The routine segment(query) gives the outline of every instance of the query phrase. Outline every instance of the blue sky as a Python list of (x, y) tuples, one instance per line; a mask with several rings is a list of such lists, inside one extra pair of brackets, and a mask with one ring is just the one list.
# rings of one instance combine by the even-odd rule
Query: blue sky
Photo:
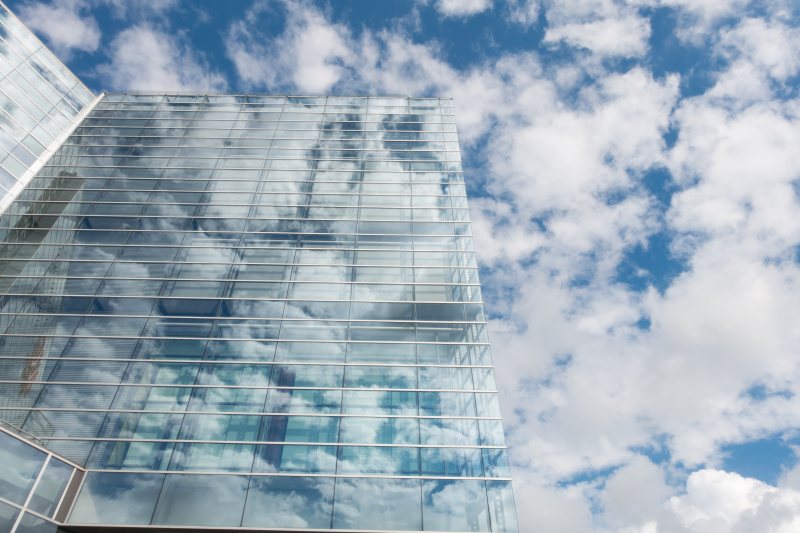
[(482, 270), (522, 531), (722, 532), (723, 531), (800, 531), (800, 400), (800, 157), (800, 6), (792, 0), (459, 0), (295, 2), (271, 1), (7, 0), (9, 4), (93, 90), (180, 89), (242, 92), (441, 95), (454, 97), (470, 193), (473, 228)]

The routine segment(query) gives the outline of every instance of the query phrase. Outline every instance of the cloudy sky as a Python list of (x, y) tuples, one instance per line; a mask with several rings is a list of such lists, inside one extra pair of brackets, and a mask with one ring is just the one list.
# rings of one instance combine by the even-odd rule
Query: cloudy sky
[(325, 2), (144, 0), (7, 0), (10, 5), (93, 90), (172, 89), (290, 93), (446, 95), (454, 97), (494, 350), (513, 465), (521, 531), (726, 532), (800, 531), (800, 7), (796, 0), (424, 0), (362, 0)]

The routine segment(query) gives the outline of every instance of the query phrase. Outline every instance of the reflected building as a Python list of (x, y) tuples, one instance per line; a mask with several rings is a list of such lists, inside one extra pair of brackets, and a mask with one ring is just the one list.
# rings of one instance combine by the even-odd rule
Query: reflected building
[(102, 95), (91, 101), (0, 219), (0, 531), (105, 531), (120, 527), (277, 531), (362, 531), (517, 532), (515, 512), (451, 102), (445, 98), (367, 97), (306, 97), (142, 93)]

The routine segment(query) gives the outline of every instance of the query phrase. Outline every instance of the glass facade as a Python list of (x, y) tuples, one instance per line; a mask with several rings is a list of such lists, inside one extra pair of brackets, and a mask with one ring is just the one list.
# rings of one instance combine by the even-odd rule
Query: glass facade
[(37, 169), (36, 161), (48, 155), (50, 150), (64, 132), (69, 131), (80, 111), (94, 99), (93, 95), (0, 1), (0, 213), (4, 210)]
[(31, 444), (4, 429), (0, 428), (0, 463), (2, 470), (0, 477), (0, 531), (19, 533), (32, 532), (43, 533), (56, 531), (68, 508), (66, 494), (75, 490), (83, 477), (83, 471), (46, 450)]
[(280, 530), (518, 531), (479, 285), (451, 100), (396, 97), (298, 97), (156, 94), (106, 94), (0, 218), (0, 419), (36, 438), (42, 446), (87, 471), (66, 522), (74, 525), (197, 526), (269, 528)]

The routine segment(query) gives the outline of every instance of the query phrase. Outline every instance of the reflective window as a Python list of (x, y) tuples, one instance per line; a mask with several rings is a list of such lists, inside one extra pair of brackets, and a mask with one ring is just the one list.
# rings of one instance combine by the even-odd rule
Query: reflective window
[(422, 531), (420, 480), (367, 478), (337, 478), (336, 485), (333, 518), (333, 528), (348, 529)]
[(455, 477), (483, 477), (481, 450), (476, 448), (422, 448), (420, 452), (421, 456), (422, 471), (424, 475)]
[(255, 446), (244, 444), (187, 443), (181, 443), (176, 446), (168, 469), (173, 470), (238, 472), (240, 471), (249, 472), (253, 465)]
[(270, 442), (278, 442), (333, 443), (338, 440), (340, 421), (338, 417), (290, 416), (270, 416), (263, 419), (260, 440)]
[(168, 475), (158, 500), (152, 522), (155, 524), (197, 526), (238, 526), (241, 521), (245, 501), (248, 482), (248, 477), (217, 475), (212, 476), (194, 475)]
[(0, 477), (0, 496), (12, 502), (22, 505), (25, 501), (45, 460), (45, 454), (33, 447), (5, 433), (0, 430), (0, 463), (3, 473)]
[(479, 442), (478, 429), (478, 421), (473, 419), (422, 418), (420, 422), (421, 443), (431, 445), (455, 445), (466, 446), (484, 444)]
[(256, 461), (253, 467), (253, 472), (313, 473), (330, 474), (336, 473), (336, 447), (332, 446), (277, 445), (263, 445), (258, 447)]
[(426, 480), (422, 482), (423, 498), (423, 518), (426, 530), (437, 531), (468, 531), (473, 532), (490, 531), (489, 514), (487, 507), (486, 493), (483, 481), (461, 480), (456, 481), (448, 480), (440, 480), (432, 481)]
[(57, 524), (41, 518), (32, 514), (25, 513), (19, 523), (15, 531), (17, 533), (56, 533), (60, 530)]
[(11, 529), (16, 520), (16, 518), (19, 512), (17, 509), (12, 506), (2, 502), (0, 502), (0, 528), (2, 528), (2, 531), (11, 531)]
[(419, 452), (418, 448), (378, 446), (342, 446), (339, 451), (339, 461), (337, 471), (344, 474), (381, 474), (414, 475), (418, 474), (420, 470), (419, 463)]
[(359, 391), (349, 390), (344, 392), (344, 401), (343, 412), (351, 414), (396, 415), (416, 415), (418, 411), (418, 400), (416, 392), (393, 391)]
[(69, 518), (69, 522), (79, 524), (119, 524), (138, 525), (149, 524), (164, 480), (164, 475), (88, 472), (80, 493), (77, 498)]
[(74, 469), (70, 466), (57, 459), (51, 457), (44, 472), (28, 505), (29, 509), (47, 516), (51, 516), (56, 509), (63, 491), (65, 489)]
[(269, 523), (270, 527), (283, 528), (310, 529), (316, 528), (325, 529), (331, 528), (334, 478), (314, 477), (251, 477), (242, 523), (242, 527), (262, 527)]

